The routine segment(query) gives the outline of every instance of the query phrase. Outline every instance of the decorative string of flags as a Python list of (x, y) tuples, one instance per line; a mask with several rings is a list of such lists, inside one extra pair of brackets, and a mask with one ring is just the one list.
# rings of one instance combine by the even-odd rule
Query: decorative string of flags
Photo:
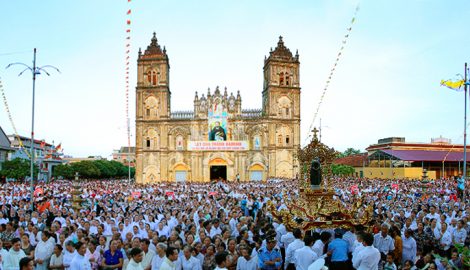
[(128, 148), (129, 150), (131, 145), (130, 130), (130, 126), (129, 103), (129, 71), (130, 59), (131, 37), (131, 15), (132, 11), (130, 5), (131, 0), (128, 0), (128, 9), (126, 13), (126, 28), (125, 57), (125, 61), (126, 65), (125, 70), (125, 87), (126, 109), (126, 118), (127, 132)]
[(338, 52), (336, 59), (332, 68), (330, 71), (328, 78), (323, 89), (323, 91), (316, 109), (313, 119), (309, 128), (307, 132), (307, 135), (304, 144), (306, 144), (311, 137), (311, 133), (316, 119), (319, 112), (319, 110), (329, 86), (342, 55), (343, 55), (343, 51), (346, 45), (351, 33), (354, 24), (356, 20), (357, 14), (359, 10), (359, 3), (356, 7), (354, 14), (347, 29), (347, 31), (342, 41), (342, 44)]
[(11, 112), (9, 108), (8, 102), (6, 97), (1, 78), (0, 79), (0, 90), (3, 100), (4, 106), (8, 116), (9, 120), (14, 132), (14, 134), (19, 143), (20, 150), (24, 152), (28, 157), (30, 160), (31, 158), (30, 153), (26, 150), (23, 143), (18, 134), (15, 123), (14, 123)]

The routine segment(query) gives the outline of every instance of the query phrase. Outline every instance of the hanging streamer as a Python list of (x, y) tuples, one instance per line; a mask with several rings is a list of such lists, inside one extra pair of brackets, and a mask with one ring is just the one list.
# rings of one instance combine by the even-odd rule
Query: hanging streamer
[(324, 97), (327, 91), (332, 78), (333, 78), (334, 73), (337, 66), (343, 54), (343, 51), (348, 40), (354, 23), (355, 23), (357, 14), (359, 10), (359, 3), (356, 7), (354, 14), (346, 33), (342, 41), (342, 45), (338, 52), (337, 57), (331, 70), (322, 93), (321, 97), (316, 109), (313, 119), (307, 132), (307, 135), (304, 144), (306, 144), (311, 137), (311, 133), (318, 114), (319, 112), (320, 106), (323, 102)]
[[(126, 119), (128, 147), (128, 152), (130, 152), (131, 143), (130, 126), (129, 103), (129, 61), (130, 57), (131, 37), (131, 14), (132, 12), (130, 4), (131, 0), (128, 0), (128, 9), (126, 13), (126, 27), (125, 50), (125, 61), (126, 65), (125, 72), (125, 87), (126, 109)], [(127, 159), (130, 167), (130, 159), (128, 155)]]
[(23, 143), (19, 136), (10, 111), (6, 97), (2, 82), (1, 77), (0, 79), (0, 90), (3, 100), (4, 106), (8, 116), (9, 120), (14, 131), (14, 134), (17, 139), (19, 143), (20, 150), (23, 151), (31, 160), (31, 157), (29, 153), (25, 148)]

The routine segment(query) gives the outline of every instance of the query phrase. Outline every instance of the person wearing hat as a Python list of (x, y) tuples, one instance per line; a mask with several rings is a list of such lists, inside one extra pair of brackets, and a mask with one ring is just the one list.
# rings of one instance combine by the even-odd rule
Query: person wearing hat
[(282, 257), (280, 252), (276, 247), (275, 249), (276, 243), (276, 242), (275, 238), (268, 238), (266, 242), (267, 242), (266, 246), (260, 249), (258, 256), (258, 265), (259, 269), (264, 270), (277, 270), (281, 269), (282, 261)]
[(335, 229), (335, 239), (331, 241), (328, 245), (328, 250), (327, 254), (331, 257), (330, 269), (334, 270), (338, 269), (341, 270), (345, 270), (349, 269), (348, 264), (348, 257), (349, 245), (347, 241), (341, 238), (344, 234), (342, 229)]

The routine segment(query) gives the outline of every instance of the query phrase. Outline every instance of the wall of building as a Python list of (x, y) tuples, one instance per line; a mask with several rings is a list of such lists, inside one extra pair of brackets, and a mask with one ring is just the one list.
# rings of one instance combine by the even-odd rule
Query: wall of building
[[(424, 171), (420, 168), (405, 168), (401, 167), (397, 168), (386, 168), (368, 167), (360, 168), (355, 168), (356, 175), (360, 177), (362, 172), (363, 177), (369, 178), (392, 179), (421, 179)], [(427, 171), (428, 179), (436, 179), (436, 171)]]

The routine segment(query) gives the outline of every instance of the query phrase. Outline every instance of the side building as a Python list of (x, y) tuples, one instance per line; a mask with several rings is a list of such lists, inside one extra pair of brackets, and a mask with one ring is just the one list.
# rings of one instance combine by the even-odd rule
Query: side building
[(209, 88), (206, 95), (195, 93), (192, 110), (171, 112), (170, 70), (169, 59), (165, 47), (161, 48), (154, 33), (151, 43), (143, 53), (139, 50), (137, 65), (136, 109), (136, 183), (153, 183), (163, 181), (194, 181), (205, 182), (221, 178), (231, 180), (238, 178), (242, 181), (249, 180), (264, 180), (270, 177), (281, 177), (292, 178), (299, 174), (299, 163), (295, 154), (300, 145), (300, 105), (299, 56), (297, 52), (294, 56), (280, 37), (276, 48), (270, 51), (269, 56), (265, 57), (263, 71), (264, 80), (263, 89), (259, 92), (262, 96), (262, 105), (260, 109), (242, 109), (242, 100), (240, 92), (228, 94), (227, 88), (221, 89), (217, 86), (212, 93)]

